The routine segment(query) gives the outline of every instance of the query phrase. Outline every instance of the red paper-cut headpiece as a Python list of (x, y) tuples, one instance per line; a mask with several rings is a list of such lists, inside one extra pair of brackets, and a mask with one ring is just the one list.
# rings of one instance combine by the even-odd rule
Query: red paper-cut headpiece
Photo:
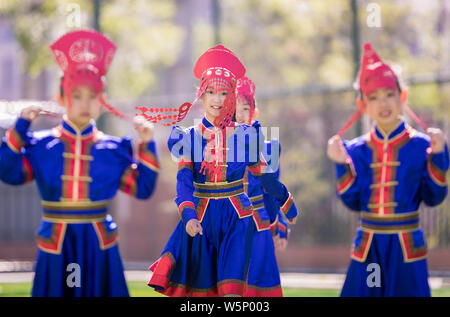
[(61, 37), (50, 46), (55, 59), (64, 74), (63, 83), (63, 88), (66, 93), (70, 93), (75, 87), (81, 84), (85, 84), (94, 89), (94, 91), (99, 92), (103, 90), (103, 85), (104, 77), (112, 60), (117, 47), (112, 42), (99, 32), (91, 30), (77, 30), (66, 34)]
[[(222, 45), (218, 45), (209, 49), (199, 57), (194, 67), (194, 76), (200, 80), (200, 87), (197, 93), (197, 97), (194, 102), (200, 98), (205, 91), (207, 87), (212, 85), (214, 90), (227, 90), (227, 95), (220, 113), (214, 120), (214, 126), (219, 128), (225, 136), (225, 128), (234, 124), (232, 120), (236, 109), (236, 81), (244, 75), (246, 70), (244, 66), (234, 53)], [(217, 163), (212, 160), (207, 161), (206, 157), (202, 162), (200, 172), (204, 174), (208, 169), (211, 174), (219, 173), (215, 165)], [(208, 140), (207, 147), (214, 147), (214, 140)], [(218, 148), (215, 150), (221, 152)]]
[[(116, 50), (116, 45), (99, 32), (92, 30), (75, 30), (64, 35), (54, 42), (50, 47), (57, 63), (64, 74), (62, 81), (63, 90), (67, 94), (69, 107), (71, 106), (71, 98), (70, 94), (78, 85), (86, 85), (90, 87), (97, 93), (102, 92), (104, 85), (104, 78), (112, 61)], [(106, 109), (115, 115), (130, 121), (133, 119), (106, 103), (102, 95), (100, 97), (100, 102)]]
[[(212, 81), (221, 82), (228, 84), (234, 84), (236, 80), (240, 78), (244, 75), (246, 70), (244, 66), (232, 51), (222, 45), (218, 45), (209, 49), (199, 57), (194, 67), (194, 74), (196, 78), (200, 80), (200, 88), (198, 92), (197, 97), (201, 96), (206, 88), (205, 84)], [(202, 88), (204, 88), (202, 92)]]
[(360, 89), (365, 96), (376, 90), (382, 88), (388, 88), (397, 89), (397, 77), (392, 69), (380, 59), (376, 52), (373, 49), (370, 43), (364, 43), (364, 50), (361, 61), (361, 66), (359, 76), (359, 83)]
[(237, 80), (236, 90), (237, 92), (237, 99), (243, 98), (250, 106), (250, 113), (249, 124), (251, 124), (252, 118), (254, 112), (255, 106), (255, 100), (254, 98), (255, 94), (255, 90), (256, 88), (254, 82), (250, 79), (245, 76)]
[(219, 115), (214, 121), (214, 125), (222, 129), (233, 124), (232, 119), (235, 111), (236, 97), (235, 93), (236, 85), (236, 81), (244, 75), (246, 70), (244, 66), (234, 53), (222, 45), (218, 45), (209, 49), (199, 57), (194, 67), (194, 74), (196, 78), (200, 79), (200, 87), (197, 93), (197, 97), (193, 103), (199, 99), (209, 85), (213, 85), (215, 90), (229, 90), (223, 106)]

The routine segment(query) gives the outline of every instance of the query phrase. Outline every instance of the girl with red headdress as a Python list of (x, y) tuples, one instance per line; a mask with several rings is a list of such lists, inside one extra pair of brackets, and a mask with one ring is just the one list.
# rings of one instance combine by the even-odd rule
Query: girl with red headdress
[(446, 172), (449, 166), (449, 157), (445, 137), (440, 129), (427, 128), (427, 134), (418, 132), (406, 123), (403, 117), (403, 108), (408, 109), (406, 105), (406, 91), (400, 86), (398, 78), (391, 68), (380, 59), (368, 42), (364, 47), (359, 76), (359, 86), (362, 98), (358, 100), (359, 109), (358, 113), (366, 112), (375, 124), (369, 133), (350, 141), (342, 141), (339, 134), (331, 138), (328, 143), (328, 156), (335, 163), (337, 175), (337, 193), (347, 207), (360, 213), (360, 224), (351, 250), (351, 259), (341, 296), (430, 296), (426, 258), (427, 247), (419, 221), (419, 207), (422, 202), (429, 206), (436, 206), (444, 200), (447, 194)]
[(243, 177), (247, 166), (251, 173), (260, 179), (267, 191), (275, 196), (278, 203), (290, 221), (295, 222), (297, 211), (292, 197), (283, 184), (279, 183), (274, 173), (266, 172), (267, 166), (260, 154), (262, 136), (258, 130), (246, 125), (236, 125), (233, 121), (236, 103), (236, 81), (245, 74), (245, 68), (236, 56), (221, 44), (206, 51), (198, 60), (194, 68), (194, 74), (200, 81), (200, 87), (196, 97), (202, 101), (206, 114), (198, 125), (185, 129), (175, 126), (168, 142), (172, 155), (179, 158), (177, 180), (177, 195), (176, 200), (181, 220), (170, 238), (159, 259), (150, 268), (153, 274), (148, 284), (157, 291), (169, 296), (243, 296), (246, 290), (246, 283), (251, 253), (254, 227), (252, 223), (253, 207), (244, 190)]
[(33, 106), (24, 109), (14, 126), (8, 130), (0, 149), (0, 177), (4, 182), (14, 185), (24, 184), (35, 179), (42, 198), (43, 217), (37, 235), (38, 250), (32, 296), (129, 296), (123, 270), (123, 266), (118, 247), (117, 225), (107, 211), (108, 202), (113, 198), (119, 189), (132, 196), (141, 199), (149, 198), (154, 188), (159, 169), (152, 129), (148, 123), (140, 118), (133, 120), (140, 138), (138, 160), (134, 160), (131, 139), (114, 137), (104, 134), (96, 128), (94, 119), (98, 117), (102, 105), (107, 106), (102, 95), (105, 75), (116, 50), (115, 45), (100, 33), (88, 30), (81, 30), (68, 33), (51, 45), (51, 50), (64, 75), (61, 82), (60, 101), (68, 110), (60, 125), (50, 130), (34, 132), (29, 129), (32, 122), (43, 110)]

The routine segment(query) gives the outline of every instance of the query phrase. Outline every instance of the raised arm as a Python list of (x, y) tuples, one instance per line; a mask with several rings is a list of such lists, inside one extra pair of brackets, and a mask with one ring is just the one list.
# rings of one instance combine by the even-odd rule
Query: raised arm
[(39, 108), (33, 107), (29, 107), (22, 112), (21, 117), (19, 117), (14, 126), (8, 129), (0, 147), (0, 179), (6, 183), (12, 185), (20, 185), (31, 181), (34, 179), (32, 167), (27, 157), (27, 153), (26, 149), (30, 146), (30, 140), (32, 139), (32, 135), (29, 130), (32, 120), (38, 116)]
[(135, 127), (139, 134), (140, 138), (140, 142), (138, 148), (138, 158), (137, 163), (133, 158), (133, 152), (131, 142), (131, 140), (126, 138), (122, 140), (121, 147), (127, 152), (126, 158), (128, 167), (124, 171), (121, 178), (120, 189), (124, 192), (139, 199), (148, 199), (153, 192), (159, 171), (159, 164), (157, 156), (156, 145), (152, 139), (153, 135), (152, 127), (140, 119), (135, 119)]
[(328, 142), (327, 155), (335, 163), (336, 177), (337, 181), (336, 190), (338, 195), (346, 206), (352, 210), (356, 211), (360, 211), (360, 189), (357, 180), (357, 173), (351, 156), (349, 150), (340, 137), (336, 135), (331, 138)]
[(427, 165), (422, 179), (421, 190), (421, 196), (427, 206), (435, 206), (441, 203), (445, 198), (447, 194), (447, 186), (446, 173), (449, 167), (449, 159), (448, 146), (447, 146), (444, 134), (438, 129), (431, 128), (427, 131), (430, 137), (430, 147), (427, 156)]
[(254, 127), (248, 138), (248, 150), (251, 154), (256, 147), (258, 154), (256, 162), (252, 162), (252, 155), (249, 156), (248, 169), (253, 175), (259, 179), (264, 189), (269, 195), (273, 196), (276, 202), (290, 223), (295, 224), (298, 214), (298, 212), (292, 196), (285, 186), (278, 179), (276, 172), (268, 164), (262, 152), (264, 145), (264, 136), (258, 127)]

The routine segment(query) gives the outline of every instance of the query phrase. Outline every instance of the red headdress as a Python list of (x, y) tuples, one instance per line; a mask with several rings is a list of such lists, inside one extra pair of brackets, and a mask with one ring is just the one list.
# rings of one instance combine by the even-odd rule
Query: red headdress
[(113, 43), (100, 33), (92, 30), (77, 30), (66, 34), (61, 37), (50, 46), (55, 59), (64, 74), (63, 83), (64, 91), (69, 94), (75, 87), (81, 84), (85, 84), (90, 86), (97, 92), (102, 91), (104, 78), (116, 50), (116, 46)]
[[(363, 49), (364, 49), (361, 60), (361, 64), (358, 79), (359, 88), (362, 94), (366, 96), (378, 89), (383, 88), (391, 88), (395, 90), (398, 89), (398, 79), (395, 73), (391, 68), (391, 67), (382, 61), (372, 47), (370, 43), (365, 43)], [(358, 98), (357, 103), (358, 108), (353, 115), (345, 125), (337, 134), (341, 136), (354, 122), (356, 122), (363, 112), (363, 102)], [(421, 126), (426, 130), (426, 126), (404, 102), (405, 109), (412, 118)]]
[[(64, 35), (54, 42), (50, 47), (51, 50), (57, 63), (64, 74), (62, 81), (62, 85), (64, 92), (69, 97), (69, 106), (71, 103), (70, 94), (78, 85), (86, 85), (90, 87), (97, 93), (103, 91), (105, 77), (116, 50), (116, 46), (112, 42), (99, 32), (92, 30), (77, 30)], [(127, 115), (123, 114), (106, 103), (101, 96), (102, 105), (104, 106), (115, 115), (129, 119)]]
[(251, 124), (252, 118), (253, 112), (254, 114), (255, 104), (255, 99), (254, 99), (256, 87), (252, 80), (245, 76), (239, 79), (238, 78), (236, 90), (237, 90), (237, 97), (238, 101), (241, 98), (248, 104), (250, 105), (250, 111), (249, 124)]
[(397, 77), (392, 69), (380, 59), (376, 52), (372, 48), (371, 43), (366, 43), (364, 46), (364, 50), (361, 62), (359, 77), (359, 86), (362, 93), (367, 96), (372, 92), (378, 89), (383, 88), (388, 88), (397, 89)]
[[(214, 120), (214, 126), (219, 128), (223, 135), (222, 140), (225, 140), (225, 128), (235, 123), (232, 121), (236, 108), (236, 84), (239, 79), (244, 76), (246, 70), (244, 66), (233, 52), (221, 45), (218, 45), (209, 49), (199, 57), (194, 67), (194, 76), (200, 80), (200, 86), (197, 92), (197, 96), (193, 103), (200, 98), (208, 87), (212, 88), (215, 92), (224, 90), (228, 91), (227, 95), (220, 113)], [(220, 141), (218, 146), (215, 146), (215, 140), (212, 138), (208, 141), (206, 153), (214, 153), (208, 159), (206, 156), (202, 163), (200, 172), (205, 173), (207, 168), (212, 176), (219, 172), (219, 166), (215, 167), (216, 159), (222, 155), (223, 151), (223, 145)]]
[(201, 88), (207, 83), (215, 82), (228, 84), (229, 85), (234, 84), (236, 80), (244, 76), (246, 69), (240, 61), (234, 54), (234, 53), (222, 45), (218, 45), (209, 49), (199, 57), (194, 67), (194, 74), (196, 78), (200, 80), (200, 87), (197, 96), (200, 97), (206, 87), (202, 90)]
[[(234, 54), (234, 53), (222, 45), (218, 45), (209, 49), (199, 57), (194, 67), (194, 74), (196, 78), (200, 80), (200, 85), (195, 99), (192, 103), (186, 102), (177, 109), (167, 108), (169, 109), (161, 109), (153, 107), (136, 107), (137, 110), (140, 110), (145, 117), (155, 123), (161, 122), (162, 120), (175, 118), (175, 120), (165, 125), (172, 125), (183, 120), (186, 116), (192, 106), (203, 94), (208, 86), (212, 87), (215, 91), (224, 90), (229, 91), (220, 114), (215, 120), (214, 125), (223, 129), (232, 124), (232, 118), (235, 112), (236, 94), (235, 96), (236, 81), (245, 74), (245, 68), (238, 58)], [(168, 114), (174, 112), (178, 112), (177, 117)], [(164, 112), (163, 115), (152, 115), (158, 113), (158, 111)], [(146, 114), (150, 111), (150, 115)]]
[(197, 97), (194, 102), (198, 100), (205, 91), (208, 86), (212, 86), (213, 90), (229, 90), (220, 114), (215, 120), (214, 125), (221, 128), (224, 128), (232, 123), (232, 118), (234, 114), (235, 110), (236, 97), (235, 93), (236, 85), (236, 81), (244, 75), (246, 70), (244, 66), (232, 51), (231, 51), (222, 45), (218, 45), (209, 49), (199, 57), (194, 67), (194, 76), (200, 80), (200, 87), (197, 93)]

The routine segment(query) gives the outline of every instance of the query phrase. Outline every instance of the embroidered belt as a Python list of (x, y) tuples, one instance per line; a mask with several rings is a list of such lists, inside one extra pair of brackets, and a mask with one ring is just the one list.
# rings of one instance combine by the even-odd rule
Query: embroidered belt
[(257, 196), (249, 197), (250, 200), (253, 206), (254, 210), (258, 210), (264, 208), (264, 199), (263, 195), (259, 195)]
[(393, 233), (410, 231), (418, 229), (420, 227), (419, 222), (419, 211), (404, 213), (394, 214), (374, 214), (366, 212), (361, 212), (360, 219), (360, 228), (371, 231), (377, 233)]
[(204, 183), (194, 183), (195, 190), (193, 194), (194, 197), (203, 198), (217, 199), (222, 198), (227, 198), (239, 195), (244, 193), (244, 188), (243, 179), (231, 182), (222, 182), (214, 183), (210, 182)]
[(43, 220), (54, 222), (80, 223), (104, 220), (107, 214), (107, 209), (108, 201), (65, 201), (61, 202), (51, 201), (43, 201), (41, 202), (43, 209)]

